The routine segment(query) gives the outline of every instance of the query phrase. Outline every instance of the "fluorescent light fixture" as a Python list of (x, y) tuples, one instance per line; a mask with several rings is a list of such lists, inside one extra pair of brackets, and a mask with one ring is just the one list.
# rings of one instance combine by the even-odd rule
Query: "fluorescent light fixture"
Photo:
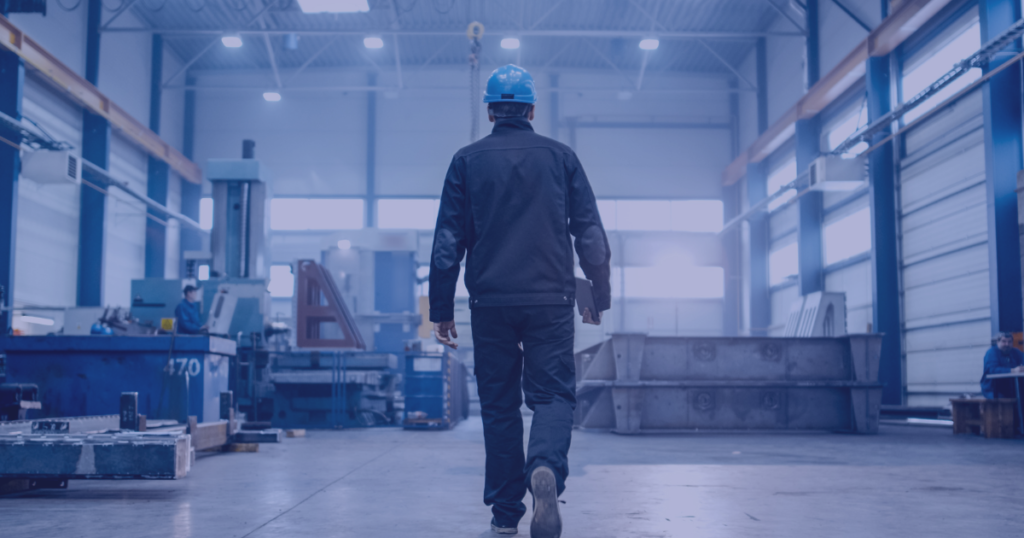
[(520, 40), (514, 37), (502, 38), (500, 45), (503, 49), (514, 50), (520, 48)]
[(40, 317), (36, 316), (27, 315), (23, 315), (18, 318), (24, 322), (38, 325), (53, 326), (55, 323), (53, 319)]
[(338, 248), (341, 250), (347, 250), (351, 249), (352, 245), (351, 241), (349, 240), (339, 240), (337, 243)]
[(241, 37), (236, 35), (230, 36), (223, 36), (221, 39), (223, 45), (228, 48), (237, 48), (241, 47), (243, 43)]
[(370, 8), (367, 0), (298, 0), (299, 8), (305, 13), (349, 13), (368, 12)]
[(369, 49), (379, 49), (384, 47), (384, 40), (380, 37), (375, 36), (365, 37), (363, 41), (365, 47)]
[(647, 38), (641, 40), (639, 44), (639, 48), (643, 50), (655, 50), (659, 48), (660, 43), (658, 39), (654, 38)]
[(271, 102), (276, 102), (281, 100), (281, 94), (277, 92), (271, 91), (263, 93), (263, 97), (266, 101)]

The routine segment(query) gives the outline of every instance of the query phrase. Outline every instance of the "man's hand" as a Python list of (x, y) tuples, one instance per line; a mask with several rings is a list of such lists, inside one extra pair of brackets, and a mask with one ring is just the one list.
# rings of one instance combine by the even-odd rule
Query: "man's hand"
[(453, 338), (457, 338), (457, 333), (454, 321), (445, 321), (443, 322), (434, 323), (434, 335), (439, 342), (453, 349), (457, 349), (459, 345), (451, 340)]
[(583, 317), (583, 323), (588, 324), (596, 325), (600, 325), (601, 321), (602, 313), (600, 312), (597, 313), (596, 320), (588, 308), (584, 308)]
[(1024, 372), (1024, 366), (1018, 366), (1011, 369), (1011, 373), (1019, 373)]

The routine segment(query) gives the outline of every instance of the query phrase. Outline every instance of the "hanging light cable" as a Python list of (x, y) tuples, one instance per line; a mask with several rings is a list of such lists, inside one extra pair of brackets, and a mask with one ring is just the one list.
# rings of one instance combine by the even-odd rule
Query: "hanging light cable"
[(470, 50), (469, 58), (470, 74), (470, 82), (469, 89), (470, 97), (469, 101), (470, 105), (470, 143), (475, 142), (478, 138), (479, 134), (480, 112), (480, 105), (479, 101), (481, 97), (479, 69), (480, 54), (482, 47), (481, 40), (484, 33), (484, 26), (478, 22), (472, 22), (467, 29), (467, 37), (469, 38)]

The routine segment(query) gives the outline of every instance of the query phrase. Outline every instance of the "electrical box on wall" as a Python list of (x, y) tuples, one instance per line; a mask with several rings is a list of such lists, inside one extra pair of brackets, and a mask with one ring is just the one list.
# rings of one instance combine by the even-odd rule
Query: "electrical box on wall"
[(79, 184), (81, 180), (81, 158), (67, 150), (57, 151), (40, 150), (27, 153), (23, 159), (21, 175), (38, 183), (47, 184)]

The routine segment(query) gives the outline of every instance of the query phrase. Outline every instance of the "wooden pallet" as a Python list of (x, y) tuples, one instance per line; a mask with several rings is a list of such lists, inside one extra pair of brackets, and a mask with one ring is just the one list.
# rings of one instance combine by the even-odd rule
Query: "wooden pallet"
[(994, 399), (972, 398), (970, 399), (951, 399), (954, 428), (954, 434), (963, 434), (972, 433), (983, 435), (987, 438), (1013, 438), (1015, 434), (1014, 427), (1014, 412), (1016, 405), (1016, 399)]

